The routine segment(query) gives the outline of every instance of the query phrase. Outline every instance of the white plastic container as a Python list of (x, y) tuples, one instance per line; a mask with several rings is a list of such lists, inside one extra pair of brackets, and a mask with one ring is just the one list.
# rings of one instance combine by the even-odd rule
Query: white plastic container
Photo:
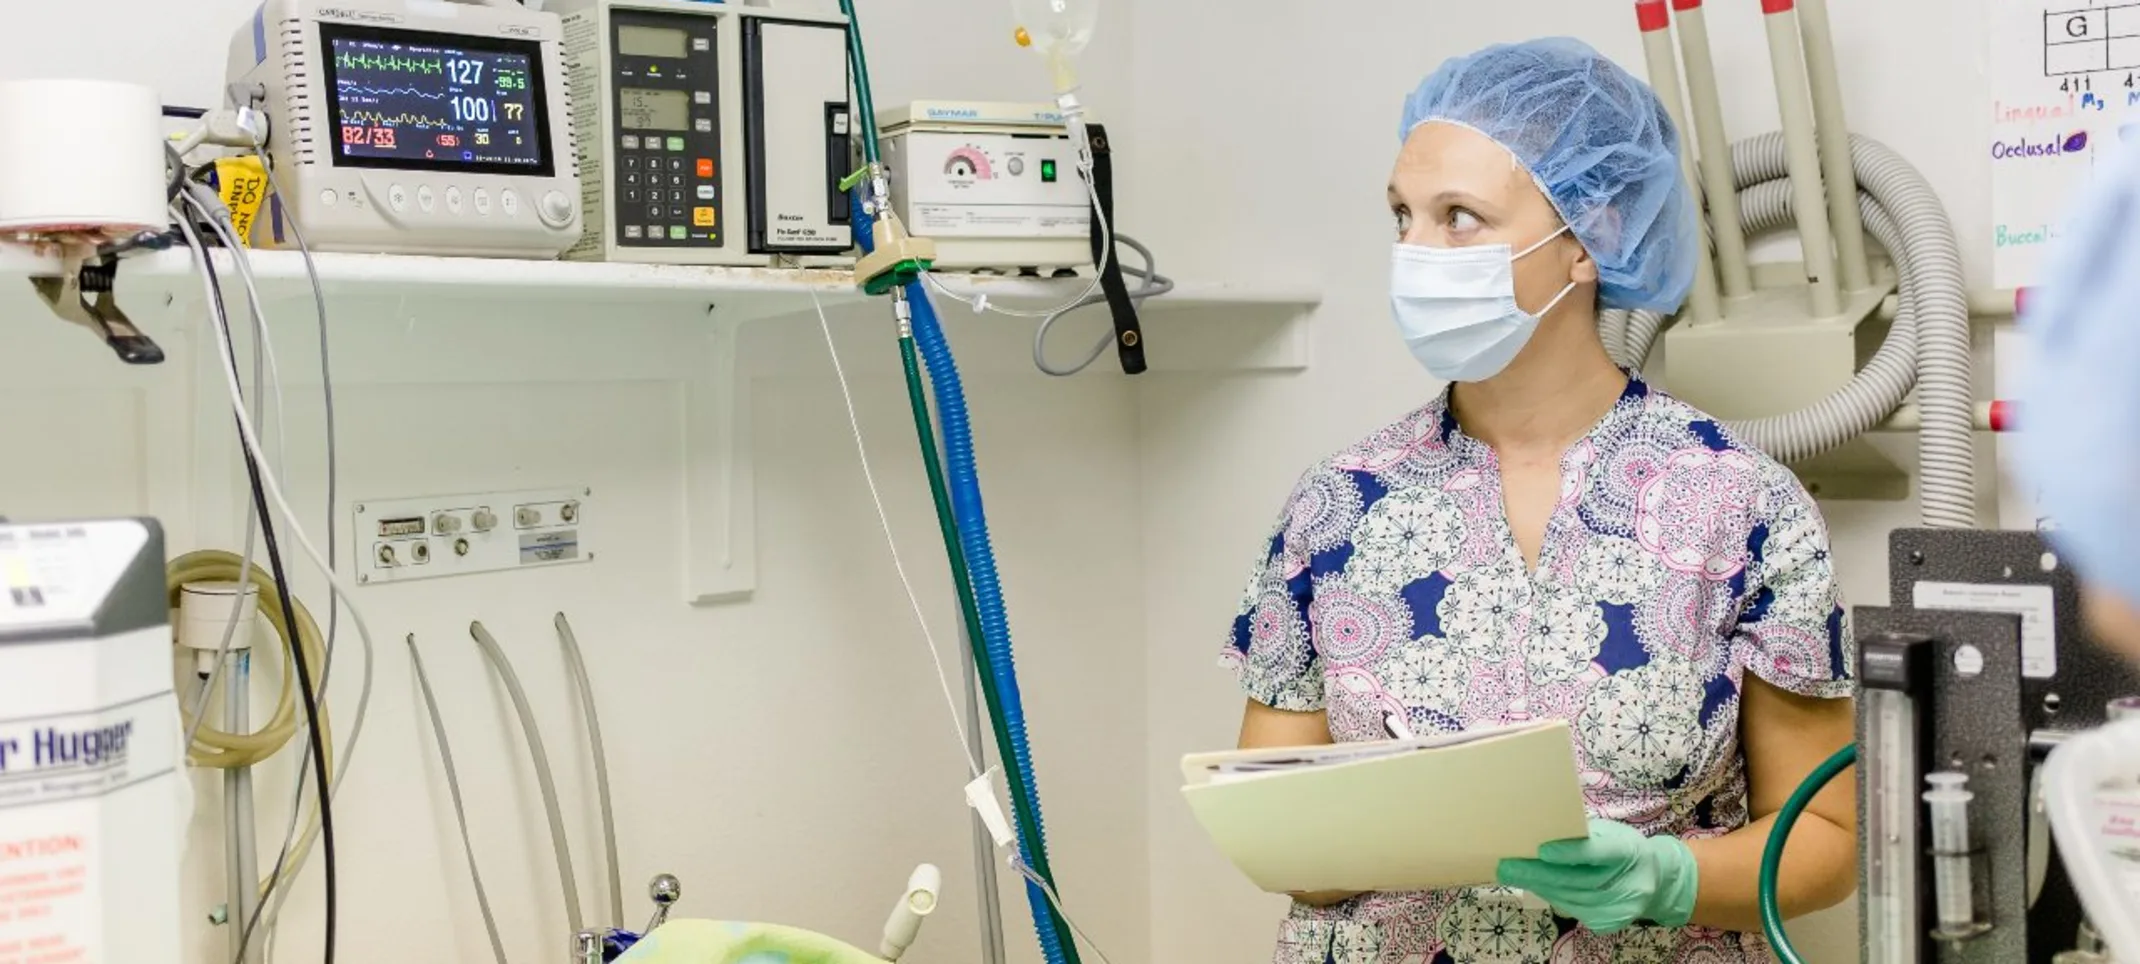
[(0, 234), (19, 239), (75, 234), (121, 236), (166, 225), (166, 169), (159, 94), (147, 86), (99, 80), (36, 79), (0, 82), (0, 189)]

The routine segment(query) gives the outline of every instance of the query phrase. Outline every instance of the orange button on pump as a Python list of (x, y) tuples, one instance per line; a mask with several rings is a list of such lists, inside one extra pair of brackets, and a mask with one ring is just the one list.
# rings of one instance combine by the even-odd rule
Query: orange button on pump
[(713, 176), (714, 170), (713, 160), (709, 158), (698, 158), (696, 162), (696, 176), (703, 178), (709, 178)]
[(703, 227), (713, 227), (716, 222), (715, 208), (708, 206), (701, 206), (693, 208), (693, 220), (694, 226)]

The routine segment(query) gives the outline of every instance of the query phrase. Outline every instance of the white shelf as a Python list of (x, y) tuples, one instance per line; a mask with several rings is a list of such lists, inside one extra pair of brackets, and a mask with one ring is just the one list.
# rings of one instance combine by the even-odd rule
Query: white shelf
[[(328, 253), (314, 257), (323, 288), (331, 299), (450, 290), (462, 297), (591, 300), (613, 305), (632, 303), (716, 302), (744, 320), (808, 312), (808, 303), (796, 299), (814, 293), (828, 309), (867, 301), (846, 270), (689, 266)], [(1229, 307), (1262, 309), (1304, 315), (1322, 300), (1312, 287), (1183, 282), (1170, 294), (1145, 301), (1141, 314), (1151, 318), (1179, 311)], [(1063, 303), (1090, 286), (1086, 278), (1044, 279), (990, 275), (938, 274), (943, 287), (967, 299), (981, 294), (1010, 307), (1029, 309)], [(123, 286), (147, 284), (164, 291), (195, 285), (190, 253), (175, 249), (123, 260), (119, 275)], [(266, 299), (310, 296), (302, 257), (291, 251), (253, 251), (251, 260)], [(54, 267), (48, 261), (27, 257), (8, 258), (0, 245), (0, 272), (25, 274)], [(229, 271), (228, 255), (216, 252), (219, 270)], [(947, 316), (966, 310), (956, 304), (945, 304)]]

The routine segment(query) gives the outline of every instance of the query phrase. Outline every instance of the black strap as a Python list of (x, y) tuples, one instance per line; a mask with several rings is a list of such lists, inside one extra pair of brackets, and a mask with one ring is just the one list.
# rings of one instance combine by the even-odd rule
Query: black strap
[(1115, 222), (1112, 175), (1111, 152), (1104, 125), (1094, 124), (1089, 129), (1093, 158), (1092, 184), (1096, 200), (1096, 215), (1092, 220), (1090, 238), (1095, 263), (1106, 265), (1100, 276), (1100, 282), (1113, 318), (1115, 341), (1121, 367), (1126, 374), (1139, 374), (1147, 370), (1142, 331), (1136, 308), (1124, 280), (1111, 232), (1103, 233), (1102, 222), (1112, 227)]

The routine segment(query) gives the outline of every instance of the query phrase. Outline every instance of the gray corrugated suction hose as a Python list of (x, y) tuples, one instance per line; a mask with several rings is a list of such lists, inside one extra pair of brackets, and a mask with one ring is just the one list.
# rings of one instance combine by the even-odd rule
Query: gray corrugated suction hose
[[(1891, 255), (1901, 279), (1900, 311), (1884, 344), (1852, 380), (1818, 403), (1796, 412), (1731, 424), (1736, 436), (1782, 461), (1795, 462), (1817, 455), (1865, 432), (1897, 409), (1915, 384), (1924, 421), (1920, 434), (1920, 505), (1925, 526), (1970, 527), (1975, 524), (1972, 361), (1967, 300), (1957, 242), (1945, 211), (1927, 181), (1896, 153), (1877, 142), (1853, 134), (1852, 156), (1866, 228)], [(1741, 141), (1732, 149), (1742, 220), (1749, 235), (1776, 230), (1793, 224), (1782, 134), (1773, 133)], [(1645, 359), (1663, 322), (1652, 325), (1638, 315), (1628, 320), (1619, 358), (1624, 362)]]

